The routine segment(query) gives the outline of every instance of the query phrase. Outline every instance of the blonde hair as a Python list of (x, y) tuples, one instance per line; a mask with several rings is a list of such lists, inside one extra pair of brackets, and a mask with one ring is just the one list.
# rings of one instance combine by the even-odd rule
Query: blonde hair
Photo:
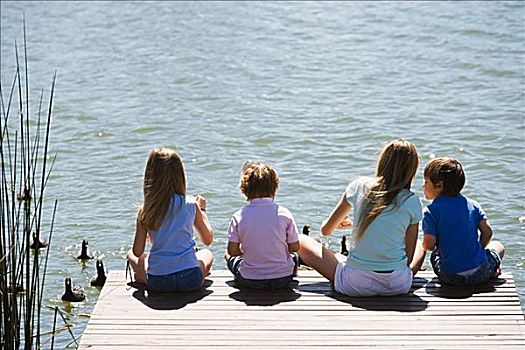
[(160, 147), (150, 151), (145, 170), (143, 190), (144, 200), (142, 205), (138, 212), (138, 221), (145, 226), (148, 231), (156, 231), (161, 227), (170, 205), (171, 199), (174, 194), (186, 195), (186, 182), (183, 164), (180, 158), (176, 152), (168, 148)]
[(428, 178), (435, 186), (441, 184), (442, 188), (441, 194), (451, 196), (458, 196), (463, 188), (466, 178), (463, 168), (459, 161), (453, 158), (445, 157), (439, 157), (432, 160), (425, 166), (424, 173), (424, 177)]
[(360, 239), (366, 230), (376, 217), (380, 215), (385, 208), (394, 202), (399, 192), (403, 189), (410, 190), (411, 184), (414, 178), (420, 163), (420, 158), (414, 145), (405, 140), (394, 140), (387, 144), (381, 152), (377, 163), (376, 174), (376, 179), (369, 191), (362, 200), (366, 204), (361, 213), (359, 223), (356, 234), (356, 240)]
[(271, 197), (275, 196), (279, 183), (279, 178), (275, 170), (268, 164), (264, 162), (258, 162), (247, 161), (244, 165), (241, 174), (239, 185), (241, 191), (247, 198), (249, 200), (256, 198)]

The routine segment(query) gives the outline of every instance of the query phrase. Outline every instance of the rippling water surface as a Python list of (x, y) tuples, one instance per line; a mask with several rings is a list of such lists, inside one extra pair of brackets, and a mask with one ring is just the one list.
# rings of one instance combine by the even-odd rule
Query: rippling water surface
[[(266, 160), (275, 166), (282, 180), (277, 200), (292, 211), (299, 226), (311, 223), (314, 233), (329, 213), (351, 177), (372, 174), (379, 149), (392, 138), (406, 138), (416, 145), (424, 162), (413, 187), (421, 197), (422, 167), (433, 155), (458, 157), (466, 169), (467, 183), (463, 193), (481, 202), (495, 230), (495, 237), (508, 248), (503, 267), (514, 274), (523, 306), (525, 299), (525, 191), (524, 4), (519, 2), (409, 3), (310, 2), (306, 3), (38, 2), (1, 2), (1, 74), (3, 91), (8, 91), (14, 75), (14, 41), (23, 42), (22, 15), (26, 13), (31, 94), (36, 101), (42, 88), (48, 94), (54, 69), (58, 69), (51, 152), (58, 156), (47, 191), (48, 199), (58, 198), (59, 205), (48, 270), (45, 304), (69, 312), (76, 336), (83, 332), (100, 291), (88, 286), (95, 269), (94, 261), (81, 265), (74, 257), (84, 237), (109, 269), (124, 269), (126, 251), (130, 248), (134, 232), (134, 214), (141, 200), (141, 181), (148, 150), (161, 144), (178, 149), (185, 163), (190, 193), (205, 195), (216, 238), (211, 248), (216, 256), (215, 268), (225, 268), (221, 257), (227, 240), (225, 232), (230, 215), (245, 202), (237, 187), (240, 168), (246, 159)], [(74, 283), (86, 287), (87, 301), (71, 309), (60, 301), (64, 276), (72, 276)], [(342, 233), (338, 232), (328, 243), (337, 251)], [(65, 333), (57, 340), (62, 348), (72, 340)], [(51, 329), (51, 311), (44, 319)]]

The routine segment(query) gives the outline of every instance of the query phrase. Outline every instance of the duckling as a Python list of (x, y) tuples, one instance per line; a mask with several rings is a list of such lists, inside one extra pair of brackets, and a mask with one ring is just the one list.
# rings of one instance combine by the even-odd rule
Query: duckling
[(105, 283), (107, 277), (105, 271), (103, 263), (101, 259), (98, 259), (96, 263), (97, 275), (92, 278), (90, 284), (91, 282), (91, 286), (93, 286), (102, 287)]
[(341, 243), (341, 254), (345, 256), (348, 256), (348, 252), (346, 244), (346, 236), (342, 236)]
[(34, 232), (32, 233), (33, 241), (30, 247), (33, 250), (46, 248), (48, 245), (47, 243), (40, 240), (38, 236), (37, 238), (37, 232)]
[(85, 295), (83, 290), (79, 287), (72, 288), (71, 280), (70, 276), (65, 279), (65, 292), (62, 297), (61, 299), (64, 301), (75, 302), (80, 302), (84, 300), (85, 299)]
[[(302, 230), (302, 234), (309, 236), (310, 232), (310, 225), (304, 225)], [(309, 266), (298, 256), (298, 261), (297, 266), (301, 266), (301, 265), (305, 266)]]
[(302, 231), (303, 234), (309, 236), (310, 232), (310, 225), (304, 225)]
[[(311, 231), (310, 226), (311, 225), (304, 225), (302, 231), (303, 234), (309, 236)], [(314, 236), (313, 239), (318, 242), (321, 243), (323, 243), (322, 242), (319, 236)]]
[(77, 257), (77, 259), (82, 260), (86, 260), (93, 259), (94, 257), (92, 252), (88, 250), (88, 241), (84, 239), (82, 242), (82, 246), (81, 251)]
[(12, 286), (11, 284), (7, 286), (7, 291), (8, 293), (12, 293), (15, 292), (17, 294), (21, 293), (25, 293), (25, 290), (21, 284), (15, 284), (15, 286), (13, 289), (13, 284)]

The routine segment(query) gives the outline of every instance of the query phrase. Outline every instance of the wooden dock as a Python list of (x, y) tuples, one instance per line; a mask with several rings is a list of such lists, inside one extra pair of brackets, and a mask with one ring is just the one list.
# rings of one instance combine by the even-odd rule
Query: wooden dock
[(207, 288), (197, 294), (150, 294), (138, 285), (128, 285), (124, 271), (111, 271), (100, 295), (91, 318), (82, 337), (79, 349), (265, 349), (341, 349), (345, 348), (422, 349), (525, 349), (525, 323), (512, 276), (506, 273), (488, 285), (468, 290), (463, 288), (440, 286), (432, 272), (421, 272), (415, 279), (411, 293), (403, 296), (364, 298), (350, 298), (332, 292), (328, 282), (315, 271), (300, 270), (293, 290), (285, 291), (262, 292), (236, 289), (229, 271), (213, 271), (206, 281)]

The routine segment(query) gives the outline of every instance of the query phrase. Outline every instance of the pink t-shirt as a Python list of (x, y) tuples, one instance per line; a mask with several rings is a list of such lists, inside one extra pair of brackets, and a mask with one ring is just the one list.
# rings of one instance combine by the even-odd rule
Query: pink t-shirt
[(272, 198), (257, 198), (252, 200), (245, 206), (234, 214), (230, 221), (228, 229), (228, 242), (241, 243), (241, 249), (243, 253), (243, 260), (239, 268), (239, 272), (243, 278), (256, 280), (280, 278), (292, 275), (294, 267), (294, 263), (288, 251), (288, 243), (298, 242), (298, 230), (293, 217), (289, 210), (276, 204)]

